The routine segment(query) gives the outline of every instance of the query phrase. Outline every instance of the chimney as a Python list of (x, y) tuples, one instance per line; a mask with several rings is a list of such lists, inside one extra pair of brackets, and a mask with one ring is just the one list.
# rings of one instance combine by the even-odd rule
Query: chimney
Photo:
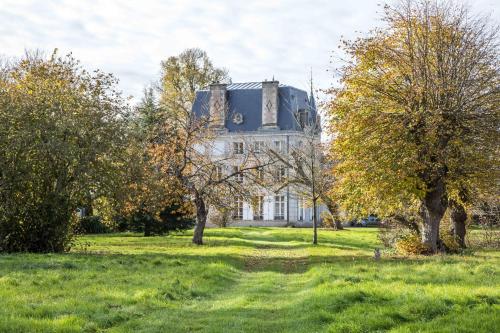
[(227, 102), (226, 98), (227, 94), (227, 85), (219, 83), (210, 84), (210, 99), (209, 103), (210, 125), (211, 127), (224, 128), (225, 122)]
[(266, 81), (262, 82), (262, 128), (276, 128), (278, 119), (278, 91), (279, 81)]

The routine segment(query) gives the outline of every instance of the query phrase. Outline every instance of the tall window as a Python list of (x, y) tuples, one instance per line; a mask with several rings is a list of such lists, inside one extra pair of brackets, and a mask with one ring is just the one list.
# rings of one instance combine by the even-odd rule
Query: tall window
[(236, 154), (243, 154), (244, 152), (244, 147), (243, 142), (233, 142), (233, 153)]
[(233, 171), (235, 179), (235, 181), (239, 183), (243, 183), (243, 174), (241, 172), (241, 167), (237, 166), (233, 166)]
[(283, 220), (285, 217), (285, 196), (275, 196), (274, 219), (277, 220)]
[(242, 220), (243, 218), (243, 201), (241, 197), (236, 197), (235, 199), (234, 206), (233, 219), (238, 220)]
[(257, 177), (258, 180), (260, 181), (264, 181), (265, 174), (264, 172), (264, 168), (262, 167), (260, 167), (256, 169)]
[(276, 181), (279, 182), (283, 182), (286, 178), (286, 167), (284, 166), (278, 166), (276, 170)]
[(216, 166), (215, 167), (215, 174), (216, 180), (221, 180), (223, 175), (223, 170), (222, 166), (218, 165)]
[(264, 201), (264, 197), (262, 196), (257, 196), (253, 198), (253, 203), (252, 201), (253, 207), (253, 219), (256, 220), (262, 220), (263, 218), (263, 211), (264, 211), (263, 207)]
[(303, 197), (300, 197), (298, 200), (298, 220), (300, 221), (304, 221), (305, 219), (305, 201)]
[(285, 142), (281, 140), (279, 141), (274, 141), (274, 146), (276, 151), (282, 153), (286, 152), (285, 149)]
[(255, 142), (254, 143), (254, 153), (263, 153), (265, 148), (265, 143), (262, 141), (257, 141)]

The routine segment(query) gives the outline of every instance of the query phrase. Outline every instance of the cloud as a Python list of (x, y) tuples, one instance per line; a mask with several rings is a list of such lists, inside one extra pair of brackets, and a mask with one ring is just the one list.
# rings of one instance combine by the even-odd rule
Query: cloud
[[(8, 57), (20, 57), (26, 49), (42, 49), (50, 52), (57, 47), (63, 52), (72, 52), (89, 69), (97, 68), (116, 74), (120, 81), (120, 87), (126, 95), (140, 96), (145, 85), (158, 78), (160, 61), (189, 47), (199, 47), (206, 50), (216, 65), (228, 68), (234, 82), (269, 80), (273, 75), (281, 82), (308, 90), (309, 68), (313, 68), (317, 88), (328, 88), (332, 83), (330, 57), (337, 46), (341, 36), (354, 37), (356, 31), (367, 31), (378, 23), (379, 18), (377, 2), (372, 0), (343, 1), (321, 0), (264, 0), (246, 1), (226, 0), (198, 1), (194, 0), (160, 1), (147, 0), (139, 1), (116, 1), (106, 0), (90, 1), (54, 0), (3, 0), (0, 9), (0, 38), (1, 52)], [(491, 13), (498, 18), (498, 5), (492, 0), (474, 1), (474, 9)]]

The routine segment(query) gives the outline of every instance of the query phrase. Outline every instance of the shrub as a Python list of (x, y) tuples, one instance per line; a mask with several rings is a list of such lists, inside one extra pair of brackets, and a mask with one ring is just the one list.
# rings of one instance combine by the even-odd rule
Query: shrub
[(322, 227), (332, 229), (337, 231), (339, 230), (343, 230), (343, 226), (340, 220), (339, 219), (335, 219), (333, 215), (328, 211), (323, 211), (320, 216), (321, 225)]
[(431, 251), (426, 245), (422, 244), (421, 239), (418, 235), (414, 234), (409, 234), (402, 237), (395, 242), (395, 248), (399, 253), (407, 255), (412, 255), (429, 254)]
[(321, 226), (325, 228), (334, 229), (335, 227), (335, 222), (332, 215), (328, 212), (325, 211), (320, 214), (321, 222)]
[(456, 239), (455, 240), (454, 236), (449, 233), (444, 232), (440, 235), (442, 246), (448, 253), (459, 253), (463, 250), (460, 246)]
[(231, 213), (229, 209), (220, 208), (218, 209), (214, 209), (214, 210), (210, 215), (210, 223), (214, 224), (220, 227), (227, 227), (230, 223), (230, 217)]
[(417, 222), (417, 218), (414, 216), (397, 215), (388, 217), (380, 223), (380, 231), (378, 237), (385, 247), (390, 248), (395, 248), (397, 242), (402, 239), (410, 236), (415, 235), (419, 238), (419, 231)]
[(102, 234), (107, 233), (111, 231), (108, 226), (103, 223), (101, 217), (97, 216), (86, 216), (79, 219), (75, 227), (75, 231), (78, 233), (87, 234)]
[(173, 231), (180, 231), (192, 228), (195, 223), (195, 218), (190, 212), (186, 211), (186, 209), (183, 205), (177, 204), (171, 204), (164, 209), (160, 214), (160, 219), (162, 223), (162, 230), (166, 233)]
[(139, 210), (132, 214), (129, 225), (131, 231), (140, 232), (144, 232), (144, 236), (163, 235), (173, 231), (180, 231), (188, 229), (194, 226), (195, 220), (193, 216), (188, 212), (186, 212), (183, 206), (178, 204), (173, 204), (164, 208), (160, 213), (158, 218), (145, 210)]
[(68, 200), (65, 196), (54, 193), (50, 193), (44, 197), (33, 201), (29, 204), (17, 205), (13, 205), (16, 199), (10, 198), (4, 201), (3, 205), (0, 204), (0, 252), (61, 252), (69, 250), (73, 237), (71, 225), (72, 215), (71, 211), (65, 209), (68, 205)]

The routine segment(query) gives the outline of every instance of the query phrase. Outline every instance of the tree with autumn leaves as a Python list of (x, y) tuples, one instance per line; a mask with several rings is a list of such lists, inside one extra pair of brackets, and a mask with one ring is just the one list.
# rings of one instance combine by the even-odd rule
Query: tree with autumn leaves
[(332, 191), (332, 196), (341, 203), (343, 209), (354, 214), (376, 213), (380, 216), (392, 216), (400, 214), (417, 214), (421, 219), (420, 227), (421, 243), (433, 254), (441, 247), (439, 227), (446, 210), (450, 209), (454, 235), (459, 245), (464, 245), (466, 209), (472, 204), (479, 193), (498, 190), (498, 163), (500, 80), (498, 27), (492, 27), (487, 19), (473, 16), (466, 7), (452, 3), (422, 0), (402, 0), (394, 6), (386, 6), (384, 18), (387, 27), (373, 31), (370, 36), (343, 43), (343, 50), (351, 59), (341, 70), (341, 87), (328, 91), (332, 98), (328, 109), (330, 130), (334, 135), (330, 152), (338, 161), (334, 173), (338, 182)]
[[(251, 184), (247, 182), (252, 179), (257, 169), (272, 163), (271, 159), (262, 160), (250, 150), (236, 159), (230, 154), (218, 154), (213, 142), (219, 131), (213, 126), (216, 120), (211, 118), (209, 111), (204, 116), (195, 115), (192, 110), (196, 92), (215, 82), (229, 82), (230, 79), (226, 70), (214, 67), (206, 53), (199, 49), (187, 49), (178, 56), (169, 58), (162, 63), (162, 77), (160, 83), (160, 98), (159, 105), (162, 110), (160, 126), (155, 130), (149, 149), (153, 163), (160, 172), (161, 176), (172, 181), (178, 191), (182, 192), (194, 205), (197, 220), (194, 230), (192, 242), (199, 245), (203, 244), (203, 234), (210, 209), (229, 209), (227, 197), (246, 197), (251, 195)], [(229, 169), (229, 164), (237, 162), (238, 168)], [(242, 182), (243, 177), (248, 181)], [(221, 107), (227, 108), (227, 104)], [(207, 104), (204, 108), (209, 109)]]
[(125, 164), (122, 152), (128, 140), (125, 130), (128, 107), (116, 88), (117, 81), (114, 76), (97, 70), (92, 72), (86, 71), (72, 55), (59, 56), (56, 51), (49, 57), (33, 51), (22, 58), (5, 64), (0, 71), (0, 251), (61, 252), (70, 248), (73, 237), (72, 221), (77, 208), (88, 202), (89, 197), (96, 198), (107, 196), (120, 184), (121, 171)]

